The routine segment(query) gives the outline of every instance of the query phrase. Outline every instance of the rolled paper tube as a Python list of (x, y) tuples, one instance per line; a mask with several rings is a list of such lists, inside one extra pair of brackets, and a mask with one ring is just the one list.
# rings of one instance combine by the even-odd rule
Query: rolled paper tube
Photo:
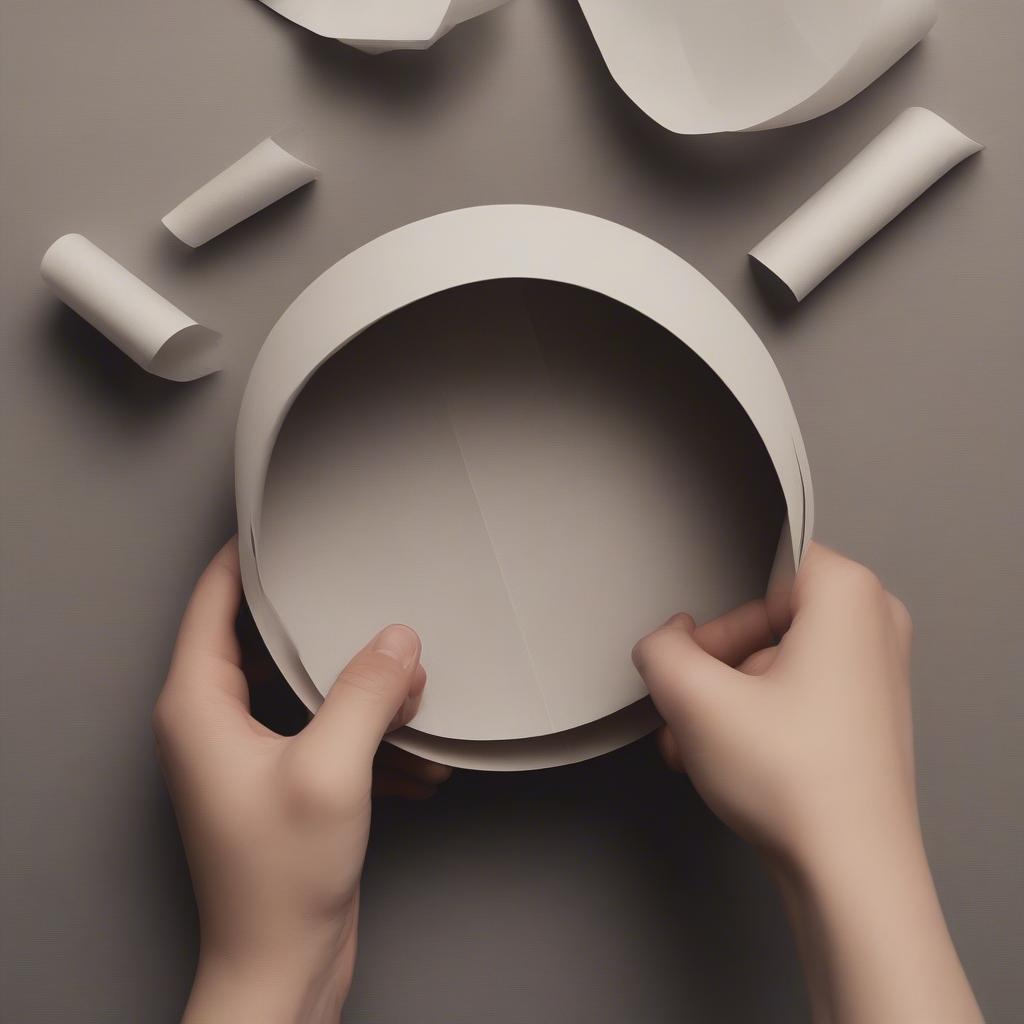
[(193, 248), (201, 245), (318, 177), (317, 169), (296, 158), (269, 137), (197, 190), (163, 218), (163, 225), (183, 242)]
[(784, 283), (800, 301), (819, 283), (954, 166), (983, 148), (936, 114), (924, 108), (912, 107), (902, 113), (826, 184), (748, 253), (751, 257)]
[(169, 380), (186, 381), (200, 378), (220, 369), (219, 334), (199, 324), (80, 234), (68, 234), (54, 242), (43, 257), (41, 268), (42, 277), (60, 299), (103, 334), (143, 369)]

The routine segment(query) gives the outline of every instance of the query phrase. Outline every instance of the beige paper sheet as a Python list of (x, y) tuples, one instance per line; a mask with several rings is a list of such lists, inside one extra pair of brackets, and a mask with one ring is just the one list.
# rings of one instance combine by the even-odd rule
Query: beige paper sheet
[(936, 21), (934, 0), (739, 0), (735, 2), (702, 3), (684, 0), (578, 0), (610, 72), (626, 94), (655, 121), (675, 133), (695, 134), (766, 129), (810, 120), (837, 107), (865, 88), (922, 39)]

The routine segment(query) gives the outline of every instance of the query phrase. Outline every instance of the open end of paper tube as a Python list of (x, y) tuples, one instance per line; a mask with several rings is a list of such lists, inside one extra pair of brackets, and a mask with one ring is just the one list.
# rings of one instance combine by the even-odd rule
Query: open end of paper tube
[(42, 258), (41, 275), (56, 295), (146, 371), (174, 381), (191, 381), (216, 371), (221, 368), (220, 335), (195, 321), (83, 236), (69, 233), (53, 243)]
[(764, 593), (785, 512), (777, 477), (755, 429), (728, 389), (685, 345), (635, 311), (583, 289), (540, 282), (506, 281), (469, 286), (431, 297), (392, 315), (357, 337), (317, 372), (291, 408), (275, 447), (264, 497), (260, 566), (263, 584), (317, 689), (325, 694), (352, 653), (387, 622), (405, 621), (421, 632), (431, 682), (414, 725), (418, 731), (461, 740), (503, 740), (559, 733), (617, 712), (646, 695), (629, 657), (635, 641), (679, 609), (704, 620)]
[(579, 0), (611, 75), (636, 104), (656, 121), (675, 133), (698, 134), (772, 127), (816, 117), (846, 101), (872, 81), (922, 38), (934, 21), (934, 0), (760, 0), (720, 3), (693, 3), (675, 0)]
[(185, 382), (198, 379), (219, 370), (222, 362), (221, 335), (199, 324), (194, 324), (185, 328), (167, 341), (155, 355), (149, 367), (150, 372), (170, 380)]

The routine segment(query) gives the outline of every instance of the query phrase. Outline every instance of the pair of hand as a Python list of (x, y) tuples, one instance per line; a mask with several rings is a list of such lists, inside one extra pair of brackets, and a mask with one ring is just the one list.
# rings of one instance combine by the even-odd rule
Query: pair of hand
[[(680, 614), (638, 643), (633, 657), (666, 724), (658, 738), (668, 764), (687, 773), (707, 803), (735, 831), (763, 851), (780, 886), (804, 962), (815, 1020), (840, 1024), (969, 1024), (981, 1018), (948, 936), (925, 857), (915, 801), (909, 680), (910, 616), (867, 570), (820, 546), (812, 547), (797, 577), (786, 622), (771, 622), (764, 602), (754, 602), (702, 627)], [(241, 595), (236, 546), (224, 547), (204, 574), (185, 613), (171, 669), (153, 716), (161, 757), (178, 816), (200, 912), (201, 949), (196, 981), (185, 1015), (186, 1024), (337, 1021), (350, 984), (355, 956), (360, 877), (369, 829), (372, 792), (427, 796), (451, 771), (379, 744), (386, 733), (412, 719), (426, 683), (418, 636), (406, 626), (388, 626), (349, 663), (311, 723), (297, 737), (279, 737), (252, 719), (234, 626)]]

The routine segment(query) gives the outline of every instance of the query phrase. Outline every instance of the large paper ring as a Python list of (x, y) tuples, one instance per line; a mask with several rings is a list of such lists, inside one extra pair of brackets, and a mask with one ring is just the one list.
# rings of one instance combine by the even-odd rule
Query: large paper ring
[[(465, 285), (510, 278), (555, 282), (599, 293), (635, 310), (685, 343), (728, 387), (758, 432), (777, 474), (788, 514), (772, 579), (792, 578), (813, 532), (813, 500), (807, 459), (797, 420), (781, 376), (766, 348), (743, 317), (709, 281), (673, 252), (632, 230), (593, 216), (555, 208), (510, 205), (478, 207), (446, 213), (399, 228), (358, 249), (327, 270), (296, 299), (273, 328), (254, 365), (241, 405), (236, 442), (236, 490), (243, 586), (257, 624), (284, 677), (311, 711), (323, 700), (265, 589), (260, 570), (261, 512), (271, 455), (287, 414), (306, 383), (330, 357), (371, 325), (418, 300)], [(406, 727), (388, 738), (400, 747), (454, 766), (499, 770), (533, 769), (571, 763), (610, 751), (651, 731), (659, 721), (646, 698), (573, 728), (512, 740), (454, 740)]]

